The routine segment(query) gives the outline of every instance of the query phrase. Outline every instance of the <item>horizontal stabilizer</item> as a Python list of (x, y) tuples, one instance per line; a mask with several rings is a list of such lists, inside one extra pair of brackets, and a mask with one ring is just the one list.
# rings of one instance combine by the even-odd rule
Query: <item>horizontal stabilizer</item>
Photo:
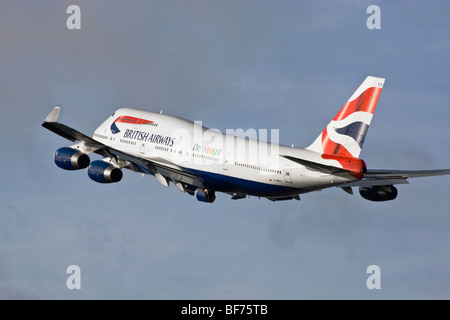
[(340, 168), (331, 166), (318, 163), (290, 156), (282, 155), (282, 157), (302, 165), (311, 170), (314, 171), (322, 172), (328, 174), (335, 174), (348, 172), (349, 171), (342, 168)]
[(450, 169), (441, 169), (439, 170), (368, 170), (366, 173), (366, 177), (370, 178), (372, 176), (376, 177), (405, 178), (424, 177), (433, 176), (446, 175), (450, 174)]
[(450, 169), (443, 169), (441, 170), (368, 170), (362, 180), (339, 185), (339, 187), (352, 187), (356, 186), (365, 187), (382, 186), (389, 185), (402, 184), (406, 184), (410, 183), (406, 180), (409, 178), (426, 177), (444, 175), (450, 175)]

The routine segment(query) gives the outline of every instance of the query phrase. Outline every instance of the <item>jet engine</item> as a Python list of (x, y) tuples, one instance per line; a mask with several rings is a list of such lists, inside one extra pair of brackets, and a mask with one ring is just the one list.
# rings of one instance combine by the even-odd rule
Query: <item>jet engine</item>
[(393, 200), (397, 197), (398, 193), (398, 189), (391, 185), (387, 185), (385, 186), (362, 187), (359, 188), (359, 191), (362, 197), (368, 200), (373, 201), (386, 201)]
[(111, 164), (101, 160), (96, 160), (91, 163), (88, 169), (88, 176), (93, 180), (100, 183), (110, 183), (119, 182), (122, 178), (123, 174), (121, 169)]
[(197, 191), (196, 196), (198, 201), (206, 202), (210, 203), (214, 202), (215, 198), (216, 198), (215, 193), (215, 191), (206, 189), (202, 189), (198, 188)]
[(55, 164), (59, 167), (66, 170), (74, 170), (83, 169), (88, 167), (90, 163), (90, 159), (88, 155), (81, 152), (75, 149), (68, 147), (64, 147), (59, 149), (55, 152), (54, 159)]

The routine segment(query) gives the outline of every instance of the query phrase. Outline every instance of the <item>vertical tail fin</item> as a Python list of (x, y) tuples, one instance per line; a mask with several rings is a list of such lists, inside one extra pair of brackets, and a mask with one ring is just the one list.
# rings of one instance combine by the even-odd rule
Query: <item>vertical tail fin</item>
[(368, 76), (347, 102), (333, 119), (312, 144), (305, 149), (324, 154), (335, 155), (358, 158), (360, 154), (364, 139), (372, 119), (385, 79), (376, 77)]

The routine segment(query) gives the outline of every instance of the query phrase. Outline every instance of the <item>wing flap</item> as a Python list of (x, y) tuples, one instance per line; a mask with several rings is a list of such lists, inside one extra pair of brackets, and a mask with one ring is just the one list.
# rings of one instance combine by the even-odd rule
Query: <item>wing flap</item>
[[(103, 149), (107, 149), (104, 151), (110, 156), (112, 155), (128, 161), (134, 164), (145, 168), (154, 173), (158, 172), (165, 177), (169, 178), (174, 181), (178, 181), (198, 187), (204, 188), (203, 182), (199, 177), (195, 175), (182, 170), (182, 168), (177, 167), (173, 165), (169, 165), (170, 163), (163, 159), (161, 162), (156, 159), (152, 159), (152, 160), (132, 155), (110, 147), (105, 146)], [(166, 163), (161, 163), (163, 161)]]

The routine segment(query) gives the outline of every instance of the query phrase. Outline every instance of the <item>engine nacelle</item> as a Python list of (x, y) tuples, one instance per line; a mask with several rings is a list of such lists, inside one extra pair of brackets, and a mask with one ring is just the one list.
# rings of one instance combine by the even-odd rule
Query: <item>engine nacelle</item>
[(88, 155), (81, 152), (75, 149), (68, 147), (64, 147), (59, 149), (55, 152), (54, 159), (55, 164), (59, 167), (66, 170), (74, 170), (83, 169), (88, 167), (90, 163), (90, 159)]
[(97, 182), (102, 183), (112, 183), (119, 182), (122, 178), (123, 174), (121, 169), (116, 167), (113, 165), (101, 160), (96, 160), (91, 163), (88, 169), (88, 174), (91, 179)]
[(197, 191), (196, 196), (198, 201), (206, 202), (211, 203), (216, 199), (215, 192), (216, 191), (206, 189), (202, 189), (198, 188)]
[(398, 193), (398, 189), (391, 185), (387, 185), (385, 186), (362, 187), (359, 188), (359, 191), (362, 197), (368, 200), (373, 201), (386, 201), (393, 200), (397, 197)]

